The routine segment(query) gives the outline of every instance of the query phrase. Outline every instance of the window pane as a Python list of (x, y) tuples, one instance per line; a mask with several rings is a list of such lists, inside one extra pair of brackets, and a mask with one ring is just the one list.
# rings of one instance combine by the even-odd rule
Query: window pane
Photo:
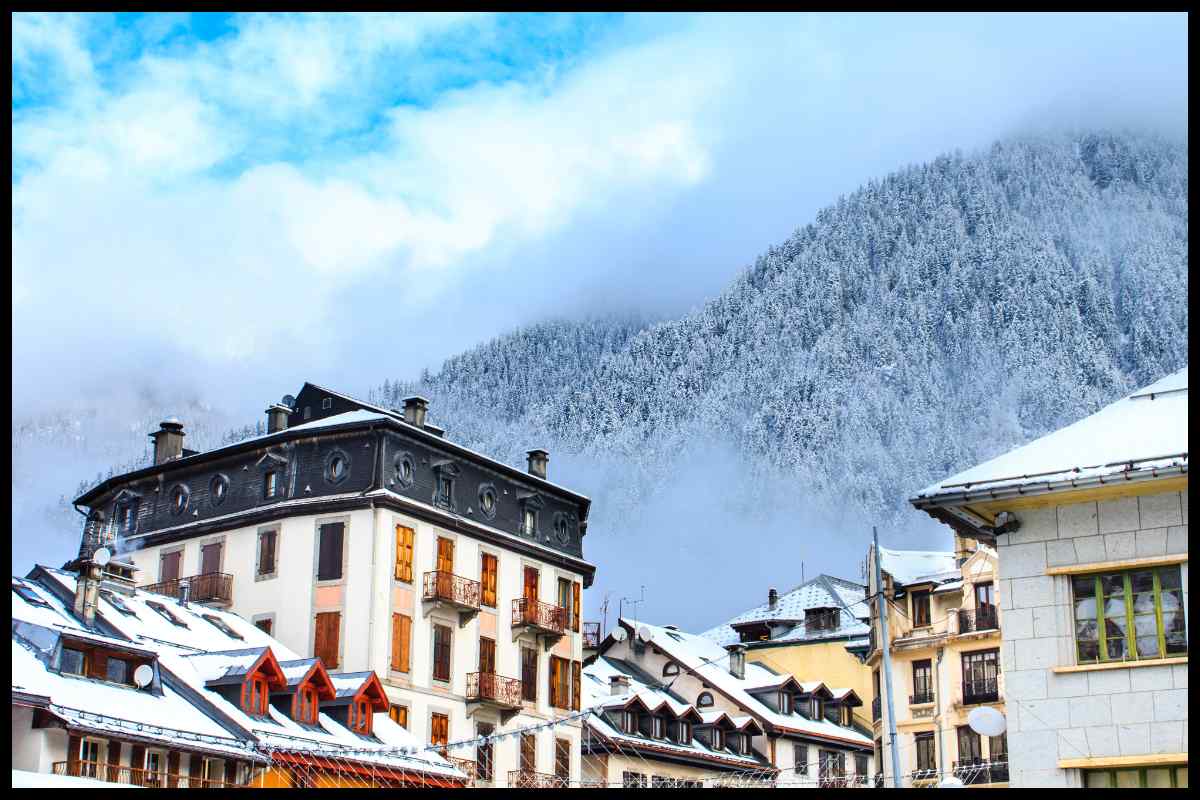
[(1116, 784), (1117, 788), (1139, 787), (1141, 784), (1141, 775), (1139, 770), (1115, 770)]
[(1172, 781), (1171, 768), (1150, 768), (1146, 770), (1146, 786), (1150, 788), (1172, 788)]
[(123, 660), (111, 657), (107, 659), (106, 672), (106, 677), (108, 681), (118, 683), (128, 683), (128, 663)]
[(1086, 788), (1112, 788), (1112, 777), (1111, 773), (1105, 770), (1095, 770), (1091, 771), (1086, 771), (1084, 775)]

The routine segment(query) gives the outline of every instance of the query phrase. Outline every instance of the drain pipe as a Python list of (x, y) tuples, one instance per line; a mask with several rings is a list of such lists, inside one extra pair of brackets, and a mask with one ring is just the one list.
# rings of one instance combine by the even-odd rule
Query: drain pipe
[(886, 693), (889, 745), (894, 786), (898, 788), (902, 786), (899, 756), (896, 746), (897, 734), (894, 709), (891, 660), (887, 618), (887, 609), (881, 573), (877, 528), (873, 525), (873, 555), (876, 596), (881, 629), (881, 643)]
[(934, 678), (936, 687), (934, 717), (938, 754), (938, 763), (942, 772), (946, 772), (946, 762), (944, 757), (943, 730), (941, 724), (941, 711), (942, 685), (940, 679), (940, 668), (944, 655), (944, 647), (938, 647), (935, 664), (935, 673)]

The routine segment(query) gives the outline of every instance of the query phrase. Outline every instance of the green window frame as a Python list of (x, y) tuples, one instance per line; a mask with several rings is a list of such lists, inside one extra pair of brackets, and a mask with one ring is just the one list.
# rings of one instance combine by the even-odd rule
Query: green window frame
[(1162, 567), (1079, 575), (1072, 578), (1073, 612), (1077, 658), (1080, 664), (1187, 656), (1188, 646), (1181, 567), (1177, 564)]
[(1187, 764), (1178, 766), (1146, 767), (1083, 770), (1083, 788), (1189, 788)]

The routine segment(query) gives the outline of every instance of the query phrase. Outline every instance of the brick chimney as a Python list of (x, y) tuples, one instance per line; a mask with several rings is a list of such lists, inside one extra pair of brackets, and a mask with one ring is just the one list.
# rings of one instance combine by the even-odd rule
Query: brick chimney
[(528, 473), (536, 477), (543, 479), (547, 479), (547, 472), (549, 456), (548, 450), (540, 449), (534, 449), (527, 452)]
[(282, 404), (277, 403), (271, 405), (266, 409), (267, 421), (267, 433), (273, 433), (284, 430), (288, 427), (288, 418), (292, 408)]
[(426, 398), (419, 396), (412, 396), (404, 399), (404, 420), (413, 426), (424, 429), (425, 425), (425, 420), (429, 403)]
[(627, 675), (619, 674), (610, 677), (610, 690), (611, 696), (618, 696), (626, 694), (630, 691), (630, 679)]
[(159, 430), (148, 435), (154, 440), (154, 464), (158, 465), (181, 457), (183, 453), (183, 443), (185, 435), (183, 424), (177, 418), (171, 417), (161, 422)]

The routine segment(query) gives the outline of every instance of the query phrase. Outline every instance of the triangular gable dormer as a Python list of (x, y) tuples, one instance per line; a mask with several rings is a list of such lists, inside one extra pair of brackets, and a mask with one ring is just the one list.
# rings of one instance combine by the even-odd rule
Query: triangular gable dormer
[(348, 727), (354, 732), (364, 736), (373, 736), (373, 724), (374, 714), (387, 711), (389, 707), (389, 701), (381, 682), (375, 673), (371, 672), (358, 689), (351, 699), (348, 715)]
[(260, 468), (270, 468), (282, 466), (286, 466), (288, 462), (287, 458), (278, 454), (268, 450), (256, 461), (256, 466)]
[(241, 690), (241, 709), (251, 716), (266, 716), (268, 712), (270, 694), (272, 690), (287, 689), (287, 678), (279, 662), (269, 648), (265, 648), (263, 653), (246, 671)]
[(314, 660), (309, 668), (299, 680), (294, 681), (294, 689), (290, 691), (290, 715), (293, 720), (303, 725), (317, 725), (321, 702), (335, 699), (337, 691), (328, 672), (319, 660)]

